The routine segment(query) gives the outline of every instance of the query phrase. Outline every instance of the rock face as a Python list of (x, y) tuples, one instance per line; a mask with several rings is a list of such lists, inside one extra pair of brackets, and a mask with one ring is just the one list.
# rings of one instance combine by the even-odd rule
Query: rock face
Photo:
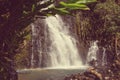
[(69, 76), (71, 77), (67, 77), (63, 80), (103, 80), (102, 75), (95, 70), (93, 69), (95, 68), (92, 68), (87, 71), (81, 74), (80, 73), (73, 75)]
[(117, 60), (114, 60), (114, 62), (106, 66), (102, 67), (98, 67), (90, 68), (86, 71), (84, 73), (80, 73), (72, 75), (68, 76), (70, 77), (65, 77), (65, 79), (63, 80), (120, 80), (120, 71), (119, 73), (120, 67), (120, 60), (119, 59), (115, 59)]
[(31, 59), (30, 63), (31, 61), (31, 66), (34, 67), (44, 67), (46, 63), (45, 64), (46, 61), (44, 60), (48, 60), (44, 58), (47, 58), (44, 56), (47, 56), (47, 53), (49, 45), (47, 38), (48, 38), (48, 34), (47, 31), (48, 33), (47, 29), (48, 30), (45, 25), (44, 23), (44, 19), (42, 19), (38, 18), (33, 24), (32, 29), (33, 33), (32, 31), (32, 48)]

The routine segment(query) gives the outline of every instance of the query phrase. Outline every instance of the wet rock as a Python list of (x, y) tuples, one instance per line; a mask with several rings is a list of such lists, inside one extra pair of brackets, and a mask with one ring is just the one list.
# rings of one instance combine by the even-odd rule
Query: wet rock
[(87, 69), (89, 70), (81, 74), (80, 73), (73, 75), (69, 76), (71, 77), (67, 77), (63, 80), (103, 80), (102, 75), (95, 70), (94, 68), (89, 68), (91, 69)]
[(109, 80), (111, 78), (109, 77), (105, 77), (105, 80)]

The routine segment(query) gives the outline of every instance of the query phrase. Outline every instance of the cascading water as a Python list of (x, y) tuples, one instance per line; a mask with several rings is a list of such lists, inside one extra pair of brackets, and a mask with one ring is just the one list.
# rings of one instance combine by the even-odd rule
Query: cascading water
[[(40, 18), (38, 21), (31, 25), (32, 27), (32, 45), (31, 62), (31, 66), (32, 68), (37, 67), (56, 67), (60, 68), (64, 67), (77, 67), (86, 66), (82, 64), (82, 62), (80, 54), (79, 55), (78, 51), (75, 38), (72, 36), (71, 35), (70, 30), (69, 32), (70, 27), (71, 26), (69, 26), (63, 22), (62, 18), (58, 15), (54, 16), (51, 16), (41, 20)], [(106, 52), (105, 48), (102, 49), (104, 50), (99, 50), (97, 43), (99, 41), (94, 41), (90, 44), (90, 48), (89, 48), (86, 60), (86, 64), (89, 65), (89, 62), (94, 61), (96, 62), (96, 60), (98, 64), (102, 64), (104, 66), (106, 63), (106, 56), (105, 52)], [(103, 60), (101, 61), (99, 61), (99, 58)], [(100, 52), (100, 54), (98, 54), (99, 52)], [(101, 56), (98, 56), (99, 55)]]
[(46, 66), (50, 67), (61, 67), (76, 66), (81, 66), (82, 64), (81, 58), (78, 52), (77, 45), (76, 47), (76, 42), (75, 38), (71, 36), (69, 30), (69, 26), (66, 26), (64, 22), (63, 22), (61, 17), (58, 15), (54, 16), (47, 17), (45, 21), (48, 27), (49, 36), (51, 43), (50, 48), (50, 52), (48, 53), (50, 57), (50, 60), (48, 60), (48, 64), (49, 63), (51, 64)]
[(98, 41), (95, 41), (91, 43), (90, 46), (87, 56), (86, 64), (89, 65), (91, 62), (91, 65), (98, 66), (98, 65), (101, 66), (105, 66), (107, 64), (106, 59), (106, 49), (104, 47), (100, 49), (99, 50), (98, 44), (97, 46)]
[[(34, 54), (33, 49), (35, 48), (32, 47), (31, 59), (30, 64), (32, 69), (34, 65)], [(31, 24), (32, 32), (32, 36), (36, 36), (35, 28), (33, 24)], [(32, 44), (34, 44), (34, 39), (32, 39)]]
[(97, 60), (97, 52), (99, 49), (97, 43), (99, 41), (95, 41), (91, 43), (90, 46), (87, 57), (87, 61), (86, 62), (87, 64), (92, 61), (95, 60)]
[(106, 50), (103, 46), (103, 50), (102, 61), (102, 66), (105, 66), (107, 64), (106, 59)]

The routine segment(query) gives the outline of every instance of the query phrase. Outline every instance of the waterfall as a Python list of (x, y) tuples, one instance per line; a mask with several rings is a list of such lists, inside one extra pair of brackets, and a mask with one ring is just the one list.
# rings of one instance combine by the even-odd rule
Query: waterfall
[(95, 62), (97, 59), (97, 52), (99, 49), (97, 43), (99, 41), (95, 41), (91, 43), (90, 46), (87, 56), (87, 61), (86, 62), (87, 64), (92, 61), (94, 60)]
[(86, 58), (86, 64), (88, 65), (83, 65), (83, 63), (80, 55), (78, 51), (76, 43), (76, 40), (73, 35), (72, 37), (71, 34), (72, 34), (70, 30), (71, 26), (70, 26), (64, 22), (63, 21), (61, 17), (62, 16), (57, 15), (53, 16), (46, 17), (43, 19), (39, 19), (35, 22), (31, 24), (32, 30), (32, 48), (30, 61), (31, 65), (30, 63), (31, 68), (39, 67), (43, 67), (54, 68), (54, 67), (59, 68), (64, 67), (62, 68), (68, 67), (72, 67), (70, 68), (76, 67), (89, 66), (89, 64), (98, 65), (102, 65), (103, 67), (106, 63), (106, 50), (105, 48), (99, 49), (98, 44), (97, 46), (98, 41), (92, 41), (88, 50), (88, 52)]
[(76, 41), (74, 37), (69, 34), (71, 34), (69, 30), (69, 26), (64, 23), (62, 19), (59, 15), (55, 15), (57, 16), (51, 16), (46, 18), (45, 21), (45, 22), (47, 25), (48, 26), (49, 38), (51, 42), (51, 44), (49, 48), (50, 50), (48, 54), (50, 56), (50, 60), (48, 60), (48, 64), (49, 62), (50, 64), (46, 66), (50, 67), (61, 67), (76, 66), (80, 66), (82, 65), (82, 61), (80, 56), (78, 52), (77, 46), (76, 45)]
[(98, 41), (93, 41), (90, 45), (89, 51), (88, 51), (86, 64), (89, 65), (90, 63), (93, 67), (93, 65), (98, 66), (98, 65), (101, 66), (105, 66), (107, 64), (106, 59), (106, 49), (104, 47), (100, 49), (99, 50), (98, 44), (97, 46)]
[[(33, 52), (34, 48), (33, 46), (32, 48), (31, 59), (30, 64), (32, 69), (34, 66), (34, 50)], [(33, 24), (31, 24), (32, 32), (32, 36), (36, 36), (35, 28)], [(32, 46), (34, 43), (34, 39), (32, 39)]]
[(106, 50), (103, 46), (103, 50), (102, 61), (102, 66), (105, 66), (106, 62), (107, 64), (106, 59)]

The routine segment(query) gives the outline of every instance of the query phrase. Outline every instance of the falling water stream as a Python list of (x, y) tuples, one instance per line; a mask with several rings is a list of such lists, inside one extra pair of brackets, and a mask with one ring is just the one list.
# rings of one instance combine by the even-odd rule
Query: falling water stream
[(103, 50), (102, 61), (102, 66), (105, 66), (107, 64), (106, 59), (106, 50), (103, 46)]
[(70, 35), (69, 26), (65, 26), (67, 25), (64, 23), (59, 15), (54, 16), (48, 17), (46, 19), (46, 23), (48, 26), (49, 35), (51, 42), (50, 50), (49, 54), (50, 56), (50, 60), (49, 60), (51, 64), (48, 66), (53, 67), (65, 67), (76, 66), (80, 66), (82, 65), (82, 61), (80, 56), (78, 52), (77, 46), (76, 45), (76, 41), (74, 37)]
[[(46, 58), (44, 58), (44, 63), (46, 63), (46, 67), (57, 68), (75, 67), (86, 66), (84, 65), (79, 52), (78, 53), (78, 49), (76, 44), (76, 40), (73, 35), (72, 37), (69, 28), (71, 27), (66, 23), (64, 23), (61, 17), (62, 16), (57, 15), (53, 16), (50, 16), (45, 18), (44, 23), (45, 24), (44, 26), (48, 28), (45, 28), (46, 32), (44, 33), (45, 35), (47, 31), (48, 36), (46, 37), (48, 38), (44, 37), (47, 43), (48, 41), (49, 45), (44, 48), (48, 47), (48, 49), (46, 53), (42, 54), (43, 53), (41, 48), (42, 46), (41, 41), (43, 40), (38, 40), (42, 38), (38, 38), (39, 39), (35, 42), (37, 42), (36, 44), (34, 48), (34, 46), (32, 47), (31, 62), (31, 67), (35, 66), (34, 65), (34, 61), (35, 63), (34, 58), (35, 60), (34, 55), (35, 52), (36, 54), (36, 50), (34, 53), (34, 49), (38, 49), (38, 64), (41, 65), (41, 62), (43, 65), (42, 57), (45, 55)], [(97, 56), (99, 48), (97, 44), (98, 43), (97, 39), (96, 41), (92, 41), (86, 57), (86, 64), (88, 65), (89, 62), (93, 60), (97, 60)], [(38, 33), (35, 33), (40, 30), (33, 24), (32, 25), (32, 36), (33, 34), (32, 44), (34, 44), (34, 43), (37, 38), (37, 37), (41, 37)], [(105, 50), (106, 52), (105, 48), (103, 48), (103, 52), (101, 53), (102, 55), (102, 65), (104, 65), (105, 61)], [(34, 37), (34, 36), (36, 36), (35, 40)], [(39, 45), (41, 46), (36, 46), (37, 45)], [(40, 67), (42, 66), (38, 66)]]
[(100, 50), (97, 44), (98, 43), (97, 39), (96, 41), (91, 42), (90, 47), (88, 51), (86, 63), (88, 66), (91, 61), (95, 61), (95, 64), (93, 65), (98, 66), (99, 63), (99, 66), (105, 66), (106, 63), (107, 65), (106, 58), (106, 49), (104, 47)]
[[(31, 57), (31, 62), (30, 60), (31, 64), (31, 68), (33, 68), (34, 64), (34, 54), (33, 50), (34, 48), (32, 46), (32, 50), (31, 54), (32, 52)], [(35, 28), (33, 24), (31, 24), (32, 31), (32, 35), (35, 36), (36, 36)], [(34, 39), (32, 39), (32, 44), (34, 44)]]
[(99, 50), (98, 45), (97, 46), (98, 41), (95, 41), (91, 43), (90, 46), (87, 56), (86, 64), (87, 63), (88, 65), (89, 62), (93, 60), (97, 60), (97, 51)]

